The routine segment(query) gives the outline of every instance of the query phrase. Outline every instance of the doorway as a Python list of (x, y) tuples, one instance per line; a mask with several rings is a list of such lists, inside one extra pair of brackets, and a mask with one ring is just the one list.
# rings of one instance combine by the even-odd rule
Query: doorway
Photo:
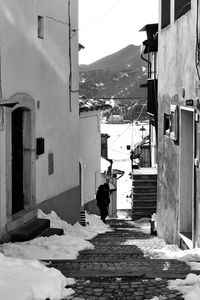
[(194, 239), (194, 159), (195, 125), (194, 110), (184, 109), (186, 108), (181, 108), (180, 111), (180, 176), (180, 217), (179, 230), (185, 242), (189, 241), (190, 247), (192, 247)]
[(23, 109), (21, 108), (16, 108), (12, 113), (12, 214), (18, 213), (20, 211), (24, 209), (24, 198), (23, 177)]

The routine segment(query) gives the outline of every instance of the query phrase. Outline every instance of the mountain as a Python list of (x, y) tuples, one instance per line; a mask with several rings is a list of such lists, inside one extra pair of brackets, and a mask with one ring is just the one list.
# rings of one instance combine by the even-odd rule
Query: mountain
[(117, 52), (107, 56), (89, 65), (79, 65), (80, 85), (79, 83), (80, 96), (88, 99), (103, 98), (119, 98), (119, 104), (131, 106), (138, 102), (137, 111), (146, 101), (147, 92), (145, 88), (140, 88), (140, 85), (147, 82), (147, 68), (147, 64), (140, 58), (140, 46), (130, 45)]
[(80, 71), (103, 70), (124, 70), (134, 68), (135, 71), (141, 69), (144, 64), (141, 58), (140, 57), (140, 46), (130, 45), (128, 45), (128, 46), (124, 48), (117, 52), (107, 56), (95, 62), (88, 65), (80, 65)]

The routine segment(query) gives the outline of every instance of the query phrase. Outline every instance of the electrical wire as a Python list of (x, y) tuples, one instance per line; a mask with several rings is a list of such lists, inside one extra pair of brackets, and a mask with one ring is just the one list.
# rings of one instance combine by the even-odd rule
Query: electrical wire
[[(111, 142), (110, 145), (114, 144), (117, 140), (123, 136), (126, 131), (131, 127), (129, 126), (133, 126), (133, 122), (131, 122), (127, 128), (113, 141), (112, 140), (112, 144)], [(141, 116), (143, 112), (144, 108), (145, 107), (147, 102), (145, 102), (142, 106), (142, 108), (138, 116), (134, 121), (138, 121)]]
[(63, 25), (68, 26), (68, 40), (69, 48), (68, 46), (69, 58), (69, 94), (68, 92), (69, 98), (69, 110), (71, 113), (72, 109), (72, 93), (77, 93), (80, 91), (78, 90), (73, 90), (72, 87), (72, 53), (71, 44), (71, 40), (77, 33), (78, 29), (72, 29), (71, 26), (71, 2), (72, 1), (68, 0), (68, 22), (65, 22), (61, 20), (55, 18), (51, 16), (46, 15), (44, 16), (50, 20)]
[(195, 59), (195, 64), (197, 72), (198, 78), (200, 81), (199, 63), (200, 51), (200, 46), (199, 39), (198, 34), (199, 36), (199, 18), (198, 14), (199, 8), (199, 0), (197, 0), (197, 9), (196, 24), (196, 44)]
[(124, 135), (124, 133), (128, 130), (131, 125), (130, 123), (129, 126), (119, 135), (118, 136), (114, 141), (113, 140), (111, 144), (110, 142), (110, 145), (114, 144), (120, 137)]
[(143, 106), (140, 113), (139, 112), (139, 116), (134, 120), (137, 121), (138, 121), (142, 114), (145, 106), (146, 106), (147, 102), (146, 101), (143, 105)]
[(191, 5), (191, 0), (189, 0), (188, 3), (185, 4), (179, 11), (176, 16), (176, 19), (178, 19), (184, 9), (185, 8), (189, 5)]
[(69, 23), (68, 30), (68, 39), (69, 49), (68, 47), (69, 55), (69, 110), (71, 113), (72, 109), (72, 97), (71, 93), (72, 87), (72, 58), (71, 41), (71, 2), (72, 1), (68, 0), (68, 19)]
[(50, 16), (46, 15), (45, 16), (45, 17), (57, 23), (59, 23), (63, 25), (67, 25), (68, 27), (69, 23), (62, 21)]
[(81, 30), (85, 28), (86, 27), (90, 26), (98, 21), (111, 12), (124, 0), (119, 0), (117, 3), (108, 10), (89, 23), (86, 24), (82, 27), (78, 29)]

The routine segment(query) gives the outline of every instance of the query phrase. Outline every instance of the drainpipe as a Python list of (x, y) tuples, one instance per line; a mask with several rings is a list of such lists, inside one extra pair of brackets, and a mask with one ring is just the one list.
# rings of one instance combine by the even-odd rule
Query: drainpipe
[(148, 59), (144, 58), (142, 52), (141, 55), (141, 59), (147, 62), (148, 64), (148, 78), (151, 78), (151, 67), (152, 65), (150, 61), (149, 60), (149, 51), (148, 54)]
[[(142, 52), (141, 55), (141, 59), (147, 62), (148, 64), (148, 78), (151, 78), (151, 74), (152, 64), (149, 60), (149, 50), (148, 53), (148, 59), (146, 59), (144, 58)], [(149, 118), (149, 139), (150, 155), (150, 168), (151, 166), (151, 123)]]

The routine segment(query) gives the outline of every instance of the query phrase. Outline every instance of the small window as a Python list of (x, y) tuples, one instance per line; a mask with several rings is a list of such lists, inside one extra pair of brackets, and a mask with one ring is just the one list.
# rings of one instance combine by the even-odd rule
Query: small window
[(38, 16), (38, 38), (43, 39), (44, 39), (44, 17), (42, 16)]
[(178, 142), (178, 137), (179, 125), (178, 127), (179, 123), (178, 108), (178, 106), (171, 104), (171, 108), (170, 121), (170, 138), (177, 142)]
[(182, 16), (191, 9), (191, 0), (175, 0), (175, 9), (174, 7), (175, 11), (175, 20), (181, 17)]
[(169, 25), (170, 23), (170, 0), (162, 0), (161, 5), (161, 29), (162, 29)]
[(164, 114), (164, 135), (168, 136), (169, 138), (170, 134), (170, 115), (165, 113)]

